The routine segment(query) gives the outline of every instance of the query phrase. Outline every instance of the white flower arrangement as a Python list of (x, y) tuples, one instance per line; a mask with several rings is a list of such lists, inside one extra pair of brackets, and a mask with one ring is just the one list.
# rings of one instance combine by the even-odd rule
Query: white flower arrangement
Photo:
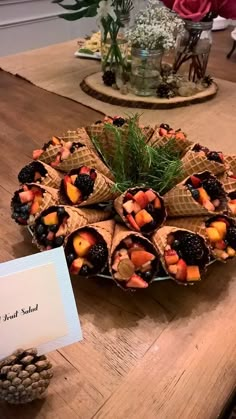
[(160, 49), (164, 51), (169, 50), (175, 46), (176, 38), (176, 34), (183, 30), (183, 22), (179, 17), (164, 6), (163, 6), (161, 2), (157, 0), (149, 0), (147, 7), (139, 12), (135, 18), (135, 22), (129, 33), (129, 37), (132, 47), (143, 49), (154, 50)]

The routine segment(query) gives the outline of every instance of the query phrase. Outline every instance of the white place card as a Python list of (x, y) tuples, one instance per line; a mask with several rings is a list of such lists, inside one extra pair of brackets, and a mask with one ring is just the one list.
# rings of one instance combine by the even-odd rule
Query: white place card
[(81, 328), (63, 248), (60, 248), (29, 256), (0, 264), (0, 360), (6, 356), (10, 355), (13, 351), (19, 348), (24, 348), (37, 347), (39, 354), (44, 354), (81, 340), (82, 336)]

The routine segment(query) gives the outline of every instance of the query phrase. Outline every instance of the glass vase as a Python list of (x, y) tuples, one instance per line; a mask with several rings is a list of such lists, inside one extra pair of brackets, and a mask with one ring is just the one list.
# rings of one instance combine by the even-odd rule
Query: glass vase
[(213, 22), (198, 22), (186, 21), (184, 32), (180, 34), (177, 38), (175, 54), (175, 59), (173, 67), (174, 72), (184, 75), (192, 82), (197, 82), (201, 80), (205, 77), (207, 68), (208, 61), (212, 43), (212, 31)]
[(116, 22), (112, 22), (108, 32), (103, 35), (101, 44), (102, 66), (102, 72), (104, 73), (109, 70), (115, 73), (116, 79), (116, 83), (119, 88), (128, 81), (128, 68), (127, 64), (128, 52), (128, 42), (127, 33), (129, 28), (130, 20), (130, 15), (126, 16), (120, 16)]
[(144, 49), (132, 48), (131, 53), (131, 88), (133, 93), (139, 96), (156, 96), (156, 91), (161, 79), (161, 64), (163, 53), (161, 50), (148, 50)]

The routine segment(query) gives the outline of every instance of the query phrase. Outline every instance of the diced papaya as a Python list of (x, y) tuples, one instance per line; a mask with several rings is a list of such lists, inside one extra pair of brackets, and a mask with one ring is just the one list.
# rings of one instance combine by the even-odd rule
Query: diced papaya
[(153, 217), (144, 209), (140, 210), (135, 216), (135, 220), (138, 225), (140, 228), (149, 223), (153, 221)]

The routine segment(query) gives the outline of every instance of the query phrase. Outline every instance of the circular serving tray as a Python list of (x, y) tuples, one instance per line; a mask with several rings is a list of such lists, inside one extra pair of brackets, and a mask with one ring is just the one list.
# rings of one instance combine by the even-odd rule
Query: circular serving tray
[(140, 97), (130, 93), (123, 95), (120, 91), (104, 85), (102, 82), (102, 72), (98, 72), (88, 76), (81, 82), (80, 86), (83, 91), (89, 95), (101, 101), (115, 105), (134, 108), (155, 109), (167, 109), (181, 107), (204, 102), (214, 98), (219, 88), (215, 82), (209, 87), (193, 96), (187, 97), (180, 97), (180, 96), (168, 99), (164, 99), (155, 97)]

